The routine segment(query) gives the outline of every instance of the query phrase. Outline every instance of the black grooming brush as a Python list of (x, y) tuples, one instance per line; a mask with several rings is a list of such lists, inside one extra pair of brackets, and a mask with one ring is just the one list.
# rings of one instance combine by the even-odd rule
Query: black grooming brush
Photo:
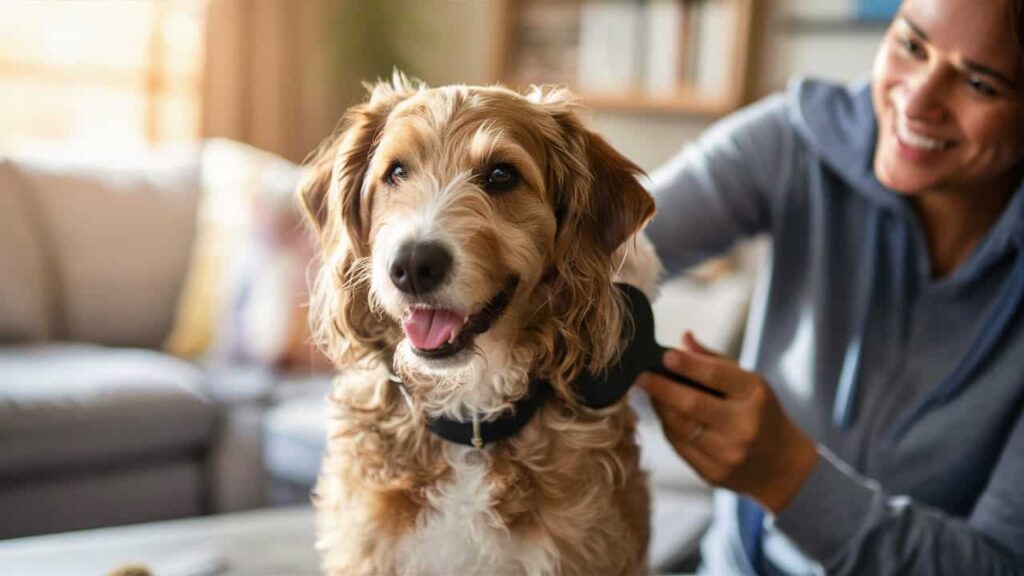
[(617, 362), (611, 365), (601, 374), (582, 373), (575, 382), (574, 388), (580, 400), (588, 407), (598, 409), (611, 406), (626, 394), (634, 381), (641, 373), (649, 371), (659, 374), (681, 384), (695, 388), (721, 398), (721, 393), (677, 374), (665, 368), (662, 361), (663, 356), (668, 349), (658, 344), (655, 338), (654, 315), (649, 301), (641, 290), (629, 284), (616, 284), (626, 303), (628, 315), (632, 316), (623, 322), (623, 334), (629, 341)]

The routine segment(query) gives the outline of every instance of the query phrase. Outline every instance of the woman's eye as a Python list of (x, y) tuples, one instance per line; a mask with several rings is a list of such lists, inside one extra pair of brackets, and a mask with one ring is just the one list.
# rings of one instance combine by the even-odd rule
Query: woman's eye
[(988, 83), (976, 77), (967, 77), (967, 83), (971, 90), (981, 95), (988, 97), (993, 97), (998, 96), (998, 92)]
[(923, 47), (915, 39), (904, 37), (897, 40), (904, 52), (914, 57), (921, 57), (924, 53)]
[(518, 183), (519, 179), (518, 174), (512, 166), (508, 164), (500, 163), (491, 167), (486, 174), (485, 189), (491, 193), (502, 192), (514, 188)]
[(405, 180), (408, 175), (407, 171), (401, 163), (395, 162), (389, 167), (386, 178), (387, 182), (392, 185), (396, 185), (400, 182)]

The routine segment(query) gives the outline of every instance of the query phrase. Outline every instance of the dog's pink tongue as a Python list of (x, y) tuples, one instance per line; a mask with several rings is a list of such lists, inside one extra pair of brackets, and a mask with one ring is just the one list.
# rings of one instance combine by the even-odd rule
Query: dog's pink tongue
[(455, 313), (448, 310), (414, 309), (409, 316), (403, 323), (403, 330), (414, 347), (423, 350), (431, 350), (439, 348), (450, 340), (453, 334), (456, 334), (463, 324), (463, 319)]

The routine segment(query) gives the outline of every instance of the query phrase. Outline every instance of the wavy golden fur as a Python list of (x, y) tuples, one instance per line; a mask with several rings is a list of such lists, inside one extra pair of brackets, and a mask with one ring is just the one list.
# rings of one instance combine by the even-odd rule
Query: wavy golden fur
[[(619, 354), (623, 306), (611, 280), (626, 258), (642, 249), (635, 235), (653, 212), (653, 201), (636, 180), (639, 169), (579, 122), (571, 96), (564, 90), (537, 88), (524, 96), (500, 87), (426, 87), (397, 75), (392, 82), (373, 85), (368, 101), (348, 110), (335, 133), (315, 154), (298, 193), (322, 249), (309, 314), (316, 342), (338, 367), (327, 453), (316, 492), (323, 566), (329, 574), (442, 574), (453, 571), (487, 574), (639, 574), (644, 571), (648, 530), (647, 492), (634, 439), (635, 415), (625, 402), (598, 412), (581, 407), (569, 384), (581, 370), (599, 371)], [(460, 362), (429, 362), (411, 353), (400, 324), (409, 300), (388, 283), (386, 262), (397, 243), (415, 234), (439, 238), (453, 249), (456, 265), (444, 300), (469, 310), (480, 310), (512, 276), (518, 281), (505, 311)], [(425, 429), (424, 416), (495, 417), (528, 392), (530, 378), (548, 379), (556, 394), (518, 435), (476, 451), (443, 441)], [(489, 194), (481, 183), (481, 172), (498, 160), (516, 167), (522, 182), (508, 193)], [(398, 159), (408, 166), (409, 177), (398, 183), (388, 180), (388, 171)], [(408, 405), (388, 378), (389, 369), (400, 375), (411, 393)], [(656, 267), (649, 267), (637, 282), (653, 284)], [(455, 531), (475, 542), (453, 541)]]

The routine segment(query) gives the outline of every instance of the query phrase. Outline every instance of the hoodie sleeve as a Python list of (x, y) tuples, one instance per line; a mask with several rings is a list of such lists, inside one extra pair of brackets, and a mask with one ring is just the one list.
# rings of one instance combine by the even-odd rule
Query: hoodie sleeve
[(651, 191), (657, 203), (657, 214), (646, 229), (669, 275), (674, 274), (708, 257), (723, 253), (737, 240), (766, 230), (771, 226), (773, 206), (779, 206), (778, 199), (787, 188), (791, 174), (797, 169), (801, 143), (788, 118), (785, 97), (780, 94), (765, 99), (726, 118), (710, 128), (698, 139), (685, 147), (671, 160), (651, 175)]
[(824, 448), (819, 448), (822, 458), (794, 499), (775, 519), (775, 525), (807, 553), (823, 565), (827, 573), (837, 575), (872, 574), (881, 576), (907, 574), (1024, 574), (1024, 463), (1024, 418), (1023, 414), (1018, 420), (986, 488), (969, 517), (965, 519), (950, 516), (906, 498), (886, 493), (878, 484), (860, 476)]

